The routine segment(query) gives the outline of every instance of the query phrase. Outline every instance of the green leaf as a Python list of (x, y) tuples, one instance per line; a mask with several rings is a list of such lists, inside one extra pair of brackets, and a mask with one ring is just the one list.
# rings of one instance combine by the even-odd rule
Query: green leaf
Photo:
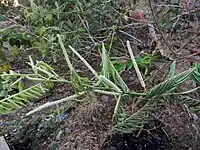
[(156, 104), (154, 101), (155, 100), (149, 100), (148, 102), (131, 115), (127, 115), (125, 110), (122, 104), (119, 107), (117, 115), (117, 121), (114, 127), (114, 128), (117, 132), (124, 133), (133, 133), (133, 132), (138, 130), (143, 127), (143, 125), (147, 123), (152, 119), (151, 115), (152, 113), (155, 109), (157, 105)]
[(48, 81), (46, 81), (46, 88), (51, 89), (53, 89), (54, 85), (55, 85), (54, 82)]
[(195, 80), (198, 85), (200, 85), (200, 64), (195, 64), (195, 68), (194, 66), (195, 69), (192, 76), (194, 80)]
[(102, 44), (102, 63), (103, 67), (102, 68), (102, 72), (103, 76), (110, 80), (112, 80), (114, 84), (122, 89), (125, 93), (129, 92), (129, 89), (125, 82), (123, 80), (118, 72), (112, 63), (109, 59), (106, 53), (106, 50), (104, 44)]
[(10, 70), (10, 64), (8, 63), (6, 63), (1, 66), (0, 67), (0, 73), (7, 72)]
[(2, 21), (6, 21), (6, 18), (2, 15), (0, 15), (0, 23)]
[(2, 47), (0, 47), (0, 60), (4, 61), (3, 62), (7, 61), (7, 59), (2, 49)]
[(39, 30), (38, 33), (39, 31), (39, 36), (42, 36), (47, 30), (47, 28), (43, 26), (44, 27), (39, 28)]
[(161, 83), (149, 90), (146, 96), (148, 98), (163, 96), (161, 95), (164, 94), (168, 92), (170, 92), (174, 90), (179, 86), (193, 74), (194, 70), (195, 69), (190, 69), (177, 75)]
[(118, 61), (112, 61), (112, 63), (115, 68), (118, 72), (123, 72), (125, 70), (126, 66), (126, 64), (122, 63), (121, 63)]
[(53, 15), (51, 14), (47, 14), (46, 19), (47, 22), (51, 22), (53, 18)]
[(8, 91), (4, 90), (1, 90), (0, 93), (0, 97), (7, 97), (8, 95)]
[(12, 47), (11, 51), (11, 55), (15, 57), (18, 56), (19, 56), (20, 52), (19, 48), (15, 46), (13, 47)]
[(133, 68), (133, 64), (132, 61), (129, 61), (127, 64), (127, 69), (129, 70)]
[(18, 83), (18, 87), (19, 91), (23, 91), (25, 87), (24, 82), (20, 80)]
[(35, 98), (37, 99), (38, 98), (48, 90), (44, 88), (39, 84), (38, 84), (36, 85), (35, 85), (16, 94), (14, 94), (8, 97), (1, 100), (0, 101), (0, 114), (4, 114), (9, 112), (10, 111), (14, 109), (19, 108), (25, 105), (25, 103), (29, 102), (30, 99)]
[(174, 60), (170, 66), (169, 77), (170, 78), (174, 77), (175, 73), (176, 65), (176, 60)]

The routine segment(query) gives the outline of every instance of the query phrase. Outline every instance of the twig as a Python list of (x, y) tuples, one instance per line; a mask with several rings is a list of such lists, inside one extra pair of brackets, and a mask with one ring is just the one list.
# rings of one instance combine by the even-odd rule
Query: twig
[(113, 122), (115, 118), (120, 104), (121, 99), (121, 95), (119, 95), (117, 99), (117, 101), (114, 109), (114, 113), (112, 118)]
[(89, 26), (87, 20), (83, 20), (79, 14), (78, 15), (78, 16), (82, 23), (85, 29), (88, 33), (89, 37), (94, 44), (96, 45), (96, 43), (91, 35), (89, 30)]
[(108, 56), (109, 56), (113, 43), (114, 37), (116, 32), (114, 30), (111, 37), (111, 40), (108, 52)]
[(154, 21), (156, 25), (163, 40), (167, 47), (174, 55), (175, 57), (177, 55), (176, 52), (173, 51), (170, 47), (162, 32), (162, 31), (158, 23), (158, 21), (156, 17), (155, 13), (152, 6), (152, 2), (151, 1), (153, 0), (148, 0), (150, 8)]
[(135, 58), (132, 51), (130, 44), (130, 43), (127, 39), (127, 46), (131, 59), (133, 64), (136, 71), (136, 73), (138, 77), (142, 87), (144, 88), (144, 92), (146, 93), (146, 86), (140, 71), (135, 59)]
[(119, 96), (120, 94), (121, 93), (107, 91), (101, 90), (93, 90), (93, 92), (107, 95), (115, 96)]
[(26, 114), (26, 116), (32, 115), (32, 114), (47, 108), (50, 107), (51, 107), (58, 104), (62, 103), (66, 101), (72, 100), (87, 93), (88, 92), (80, 92), (80, 93), (67, 97), (56, 101), (50, 102), (45, 103), (45, 104), (38, 107), (31, 111)]
[(200, 11), (200, 9), (196, 9), (198, 10), (190, 10), (189, 12), (185, 12), (181, 14), (176, 16), (177, 17), (173, 17), (173, 18), (169, 20), (172, 21), (178, 18), (178, 17), (182, 17), (186, 15), (188, 15), (192, 13), (196, 13)]
[(181, 16), (179, 16), (172, 26), (171, 31), (170, 29), (170, 34), (173, 32), (175, 27), (180, 19)]
[(135, 37), (121, 30), (118, 31), (120, 32), (127, 35), (128, 36), (139, 42), (144, 45), (144, 43), (142, 41)]
[[(178, 49), (178, 52), (181, 54), (183, 50), (184, 48), (185, 47), (193, 40), (200, 35), (198, 34), (197, 34), (190, 39), (183, 45)], [(180, 50), (181, 52), (179, 52)], [(180, 56), (179, 57), (180, 59)]]

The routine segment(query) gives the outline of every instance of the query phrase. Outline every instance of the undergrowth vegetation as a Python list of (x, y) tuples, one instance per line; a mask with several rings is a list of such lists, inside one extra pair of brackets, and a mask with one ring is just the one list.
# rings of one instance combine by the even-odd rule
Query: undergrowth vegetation
[[(35, 65), (31, 57), (29, 65), (31, 66), (34, 73), (32, 74), (19, 74), (11, 72), (10, 74), (5, 74), (1, 75), (2, 77), (17, 76), (21, 77), (16, 81), (14, 85), (24, 78), (30, 80), (39, 81), (39, 83), (18, 93), (1, 100), (1, 113), (9, 111), (13, 108), (19, 107), (24, 105), (29, 99), (38, 98), (46, 91), (45, 86), (47, 83), (62, 82), (71, 82), (73, 86), (78, 92), (78, 93), (69, 97), (50, 103), (43, 105), (28, 113), (27, 115), (31, 115), (31, 114), (46, 108), (78, 97), (88, 93), (93, 92), (105, 94), (112, 95), (116, 96), (116, 103), (115, 110), (113, 113), (113, 118), (115, 122), (115, 130), (126, 133), (130, 133), (137, 130), (150, 120), (152, 114), (160, 104), (162, 104), (165, 98), (163, 97), (168, 97), (176, 95), (183, 95), (198, 89), (193, 89), (192, 91), (180, 92), (176, 93), (178, 87), (186, 80), (192, 76), (198, 83), (199, 79), (195, 76), (199, 76), (199, 64), (192, 69), (186, 71), (177, 75), (173, 75), (167, 80), (159, 84), (151, 89), (145, 93), (138, 93), (134, 91), (130, 91), (126, 84), (123, 80), (118, 72), (115, 68), (112, 63), (109, 59), (104, 45), (102, 45), (102, 70), (100, 74), (96, 72), (82, 56), (74, 49), (70, 46), (71, 51), (80, 59), (81, 59), (88, 69), (92, 72), (96, 79), (96, 83), (90, 79), (85, 79), (78, 75), (70, 61), (69, 56), (64, 46), (60, 35), (58, 35), (58, 38), (70, 71), (71, 76), (70, 81), (63, 79), (56, 74), (50, 66), (43, 62), (37, 62)], [(135, 111), (129, 112), (131, 110), (126, 110), (127, 102), (127, 97), (131, 98), (133, 102), (132, 106)], [(190, 99), (190, 102), (188, 103), (189, 107), (195, 100)], [(184, 100), (182, 96), (182, 101), (184, 104), (185, 98)], [(174, 68), (171, 72), (175, 71), (175, 67), (171, 67)]]
[[(8, 19), (5, 15), (1, 14), (0, 21), (9, 21), (13, 25), (8, 28), (0, 29), (0, 56), (1, 66), (0, 70), (1, 74), (0, 85), (0, 113), (5, 114), (17, 108), (21, 108), (31, 101), (38, 99), (58, 83), (68, 83), (72, 85), (76, 93), (68, 97), (42, 105), (26, 114), (31, 115), (46, 108), (54, 106), (67, 101), (71, 101), (75, 99), (91, 93), (99, 93), (114, 96), (116, 100), (115, 107), (113, 114), (114, 131), (122, 133), (130, 133), (137, 131), (152, 119), (153, 113), (157, 111), (160, 106), (165, 105), (166, 101), (173, 102), (173, 98), (180, 103), (186, 104), (191, 111), (198, 112), (200, 105), (198, 100), (191, 97), (189, 94), (199, 90), (200, 82), (200, 64), (194, 63), (193, 67), (178, 74), (175, 74), (176, 68), (176, 60), (171, 65), (167, 80), (151, 87), (146, 87), (143, 77), (150, 75), (151, 71), (156, 69), (155, 63), (166, 58), (157, 53), (146, 53), (134, 56), (129, 40), (122, 41), (117, 34), (128, 26), (125, 22), (124, 15), (126, 12), (126, 6), (123, 1), (93, 0), (78, 0), (74, 1), (57, 1), (53, 3), (52, 1), (37, 3), (30, 1), (30, 7), (21, 7), (20, 18), (19, 22), (14, 15)], [(25, 53), (29, 53), (26, 60), (30, 68), (25, 72), (16, 72), (11, 69), (11, 60)], [(130, 90), (127, 83), (123, 80), (122, 73), (126, 70), (136, 73), (137, 76), (143, 90)], [(61, 58), (65, 58), (67, 65), (69, 76), (62, 76), (53, 68), (51, 64), (56, 63)], [(75, 63), (81, 61), (92, 74), (91, 78), (80, 75), (76, 68)], [(86, 58), (89, 53), (91, 57), (96, 55), (101, 63), (99, 67), (100, 71), (95, 70)], [(181, 91), (179, 87), (187, 80), (195, 80), (197, 87), (186, 91)], [(163, 19), (160, 23), (160, 27), (164, 28), (164, 32), (173, 32), (168, 29), (175, 28), (175, 24), (170, 24), (168, 20)], [(178, 15), (180, 12), (178, 8), (174, 8), (170, 13), (172, 18)], [(128, 51), (123, 62), (119, 59), (128, 47)], [(113, 60), (112, 56), (118, 58)], [(34, 54), (39, 54), (39, 57)]]

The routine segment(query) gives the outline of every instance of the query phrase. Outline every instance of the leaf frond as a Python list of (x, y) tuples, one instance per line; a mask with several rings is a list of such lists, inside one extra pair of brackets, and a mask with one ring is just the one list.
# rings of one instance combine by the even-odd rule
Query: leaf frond
[(113, 64), (108, 57), (106, 53), (106, 50), (104, 44), (102, 44), (102, 66), (103, 64), (102, 68), (102, 72), (103, 76), (104, 76), (110, 80), (111, 80), (126, 93), (129, 92), (129, 89), (126, 83), (125, 83), (116, 69)]
[(125, 110), (121, 104), (119, 107), (117, 117), (117, 122), (115, 126), (114, 127), (115, 130), (122, 133), (131, 133), (143, 127), (144, 124), (148, 123), (151, 119), (151, 113), (155, 110), (156, 104), (154, 101), (155, 100), (149, 100), (149, 101), (134, 113), (131, 115), (130, 116), (126, 114)]
[(195, 113), (199, 113), (200, 109), (200, 100), (198, 99), (193, 98), (186, 96), (188, 97), (183, 97), (182, 102), (187, 105), (190, 110)]
[(148, 98), (156, 97), (161, 96), (166, 93), (172, 91), (182, 84), (182, 83), (190, 77), (194, 71), (194, 69), (190, 69), (177, 75), (161, 83), (149, 90), (149, 91), (146, 96)]
[(200, 64), (195, 64), (195, 69), (192, 75), (193, 79), (195, 80), (198, 85), (200, 85)]
[(21, 108), (21, 107), (26, 105), (27, 102), (29, 102), (29, 100), (33, 99), (37, 99), (44, 94), (47, 90), (47, 89), (42, 87), (41, 84), (36, 84), (38, 85), (35, 85), (29, 88), (19, 92), (20, 93), (15, 94), (1, 100), (0, 101), (0, 114), (4, 114), (7, 113), (12, 110), (17, 108)]

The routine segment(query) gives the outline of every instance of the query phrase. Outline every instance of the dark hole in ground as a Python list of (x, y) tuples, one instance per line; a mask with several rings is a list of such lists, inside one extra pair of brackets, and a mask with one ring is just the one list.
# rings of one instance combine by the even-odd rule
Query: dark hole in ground
[(138, 137), (134, 134), (133, 133), (129, 134), (115, 134), (107, 137), (101, 149), (102, 150), (170, 150), (172, 149), (172, 145), (170, 141), (164, 131), (161, 126), (155, 129), (147, 130), (142, 130), (142, 131)]

